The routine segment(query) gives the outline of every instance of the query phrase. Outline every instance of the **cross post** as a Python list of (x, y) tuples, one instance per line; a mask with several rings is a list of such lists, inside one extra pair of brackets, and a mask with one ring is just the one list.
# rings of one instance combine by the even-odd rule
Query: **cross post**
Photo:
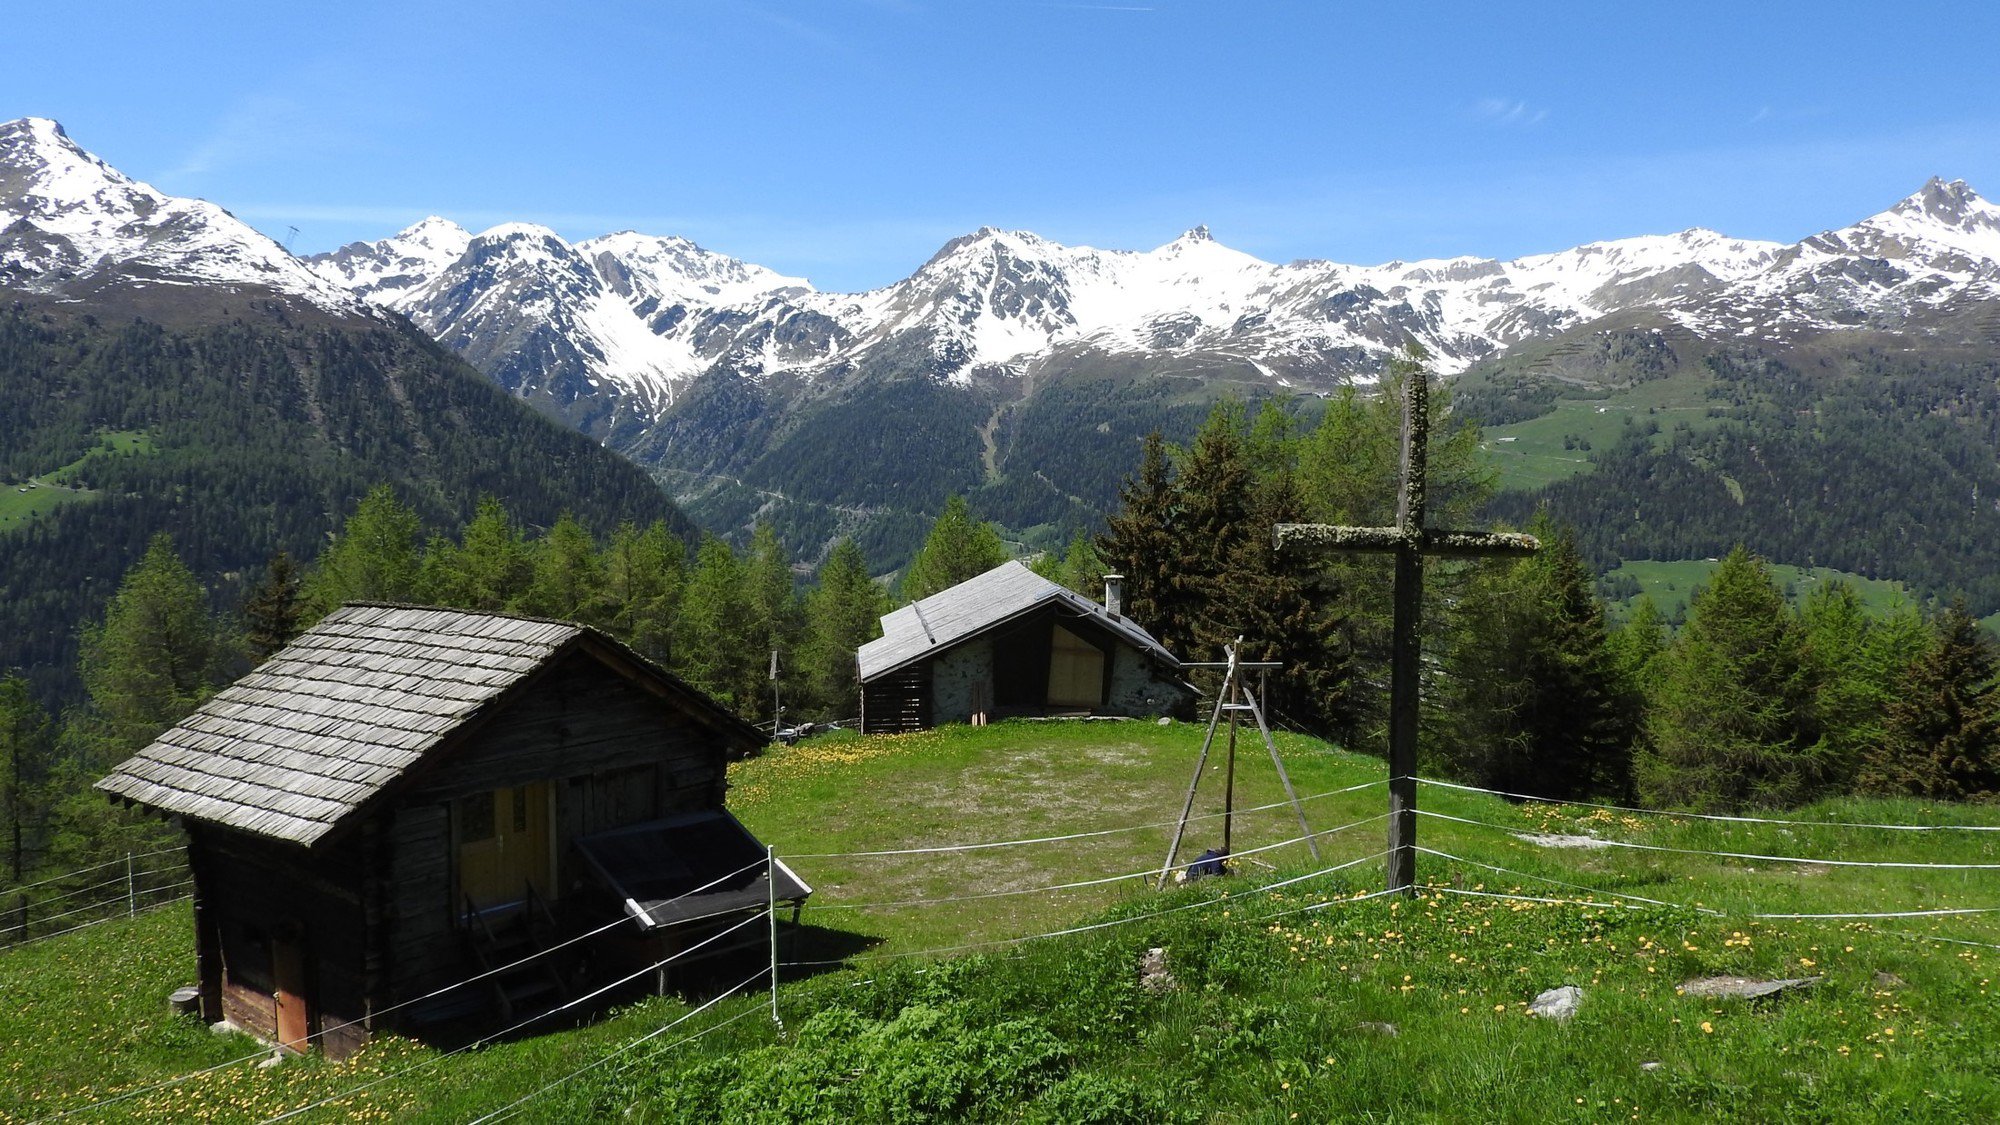
[(1390, 803), (1387, 873), (1387, 889), (1410, 893), (1415, 885), (1417, 781), (1416, 760), (1420, 712), (1421, 626), (1424, 556), (1461, 557), (1529, 555), (1540, 547), (1535, 537), (1523, 534), (1452, 531), (1429, 528), (1425, 522), (1428, 424), (1428, 375), (1419, 368), (1405, 379), (1402, 423), (1401, 478), (1395, 527), (1348, 527), (1319, 524), (1279, 524), (1274, 527), (1274, 546), (1279, 552), (1320, 554), (1347, 551), (1394, 554), (1389, 742)]

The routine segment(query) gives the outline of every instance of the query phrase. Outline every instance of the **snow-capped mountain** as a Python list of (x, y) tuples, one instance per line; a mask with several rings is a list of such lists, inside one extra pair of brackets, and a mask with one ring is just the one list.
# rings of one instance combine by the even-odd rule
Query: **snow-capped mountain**
[(1677, 304), (1668, 316), (1700, 335), (1787, 340), (1804, 334), (1858, 327), (1896, 329), (2000, 297), (2000, 207), (1978, 196), (1965, 182), (1930, 180), (1922, 189), (1881, 213), (1844, 228), (1826, 231), (1787, 248), (1767, 267), (1722, 290)]
[(950, 242), (906, 280), (862, 294), (818, 293), (802, 280), (706, 251), (683, 239), (620, 233), (570, 246), (547, 232), (501, 228), (461, 243), (457, 227), (434, 218), (380, 243), (358, 243), (314, 261), (321, 274), (410, 317), (511, 387), (568, 401), (594, 389), (629, 399), (617, 412), (657, 415), (674, 401), (676, 385), (712, 369), (753, 377), (790, 373), (808, 380), (889, 366), (951, 382), (1024, 375), (1090, 355), (1155, 356), (1244, 366), (1280, 384), (1310, 387), (1372, 377), (1384, 356), (1414, 338), (1448, 371), (1456, 371), (1521, 339), (1549, 334), (1632, 305), (1669, 303), (1716, 290), (1771, 265), (1785, 248), (1699, 230), (1607, 242), (1507, 262), (1467, 258), (1360, 267), (1313, 261), (1276, 265), (1228, 248), (1199, 227), (1155, 250), (1140, 252), (1065, 246), (1026, 232), (986, 228)]
[(72, 296), (118, 286), (132, 288), (197, 285), (282, 294), (333, 312), (356, 313), (367, 307), (341, 286), (328, 282), (271, 240), (210, 202), (169, 196), (128, 177), (76, 145), (56, 122), (37, 117), (0, 123), (0, 286), (51, 295)]

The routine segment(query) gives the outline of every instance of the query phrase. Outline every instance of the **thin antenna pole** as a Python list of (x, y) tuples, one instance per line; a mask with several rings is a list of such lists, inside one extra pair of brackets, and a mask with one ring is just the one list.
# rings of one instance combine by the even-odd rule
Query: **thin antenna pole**
[(767, 844), (767, 875), (770, 963), (770, 994), (771, 1016), (775, 1025), (781, 1030), (783, 1026), (778, 1005), (779, 962), (778, 939), (775, 889), (777, 867), (774, 848)]
[[(1231, 645), (1227, 650), (1231, 663), (1228, 673), (1229, 726), (1228, 731), (1227, 766), (1225, 776), (1225, 805), (1223, 819), (1223, 836), (1222, 851), (1225, 858), (1232, 854), (1233, 795), (1238, 729), (1238, 709), (1242, 692), (1237, 669), (1235, 665), (1236, 647)], [(1236, 644), (1240, 645), (1243, 638), (1239, 635)]]

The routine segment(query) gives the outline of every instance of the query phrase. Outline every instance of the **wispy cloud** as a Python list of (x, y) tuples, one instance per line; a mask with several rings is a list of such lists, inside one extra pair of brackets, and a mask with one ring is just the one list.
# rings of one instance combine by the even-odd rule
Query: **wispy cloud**
[(196, 145), (182, 157), (179, 163), (162, 174), (162, 178), (171, 181), (193, 178), (292, 143), (300, 132), (302, 109), (297, 103), (286, 97), (259, 95), (241, 100), (222, 116)]
[(1546, 109), (1533, 106), (1521, 99), (1487, 98), (1477, 101), (1472, 107), (1473, 117), (1501, 127), (1517, 127), (1534, 125), (1546, 119), (1549, 113)]

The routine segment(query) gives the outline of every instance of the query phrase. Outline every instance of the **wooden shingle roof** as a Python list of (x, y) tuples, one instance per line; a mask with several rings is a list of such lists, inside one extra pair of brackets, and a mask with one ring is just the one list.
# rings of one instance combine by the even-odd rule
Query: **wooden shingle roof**
[(882, 617), (883, 636), (861, 646), (858, 652), (859, 678), (866, 683), (974, 636), (978, 636), (1045, 606), (1054, 605), (1075, 618), (1092, 621), (1166, 668), (1178, 670), (1182, 662), (1132, 619), (1111, 613), (1093, 600), (1039, 576), (1018, 561), (1010, 561), (938, 593), (899, 608)]
[[(335, 612), (126, 761), (96, 786), (117, 798), (168, 813), (310, 846), (516, 685), (587, 636), (623, 648), (574, 623), (424, 607), (351, 604)], [(686, 694), (732, 740), (755, 733), (691, 688), (633, 655), (631, 662)]]

